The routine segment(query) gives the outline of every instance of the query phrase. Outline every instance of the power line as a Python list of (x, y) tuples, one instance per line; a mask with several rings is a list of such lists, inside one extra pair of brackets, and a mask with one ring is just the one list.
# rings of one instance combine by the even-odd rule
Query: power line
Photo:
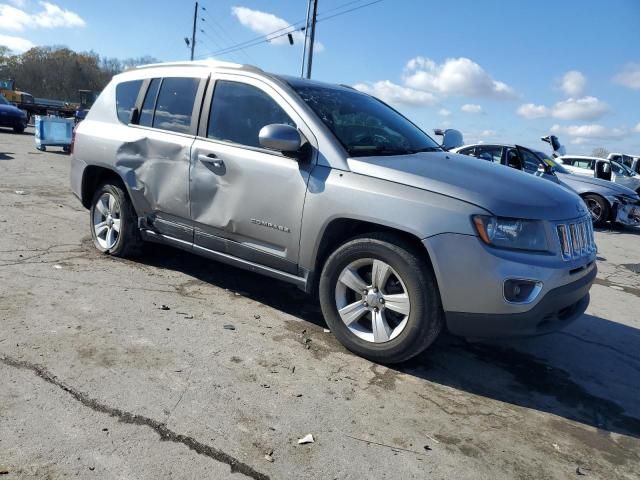
[[(293, 33), (299, 31), (305, 31), (306, 26), (298, 27), (298, 26), (307, 22), (303, 19), (264, 35), (259, 36), (218, 51), (210, 52), (198, 57), (224, 55), (272, 41), (276, 39)], [(384, 0), (376, 0), (344, 10), (328, 16), (327, 13), (338, 10), (345, 7), (363, 1), (361, 0), (353, 0), (333, 8), (325, 12), (324, 15), (318, 15), (317, 22), (332, 19), (345, 14), (382, 2)], [(278, 34), (284, 30), (288, 31)], [(294, 28), (292, 31), (288, 29)]]

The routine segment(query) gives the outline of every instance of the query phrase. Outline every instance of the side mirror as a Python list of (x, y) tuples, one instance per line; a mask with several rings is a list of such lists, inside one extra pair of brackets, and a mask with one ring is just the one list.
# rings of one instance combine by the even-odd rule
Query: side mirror
[(460, 147), (464, 145), (463, 135), (460, 131), (453, 129), (446, 129), (443, 133), (442, 147), (448, 151), (454, 148)]
[(259, 133), (259, 141), (261, 146), (267, 149), (278, 151), (290, 155), (299, 152), (301, 147), (302, 141), (300, 134), (296, 128), (285, 124), (271, 124), (263, 127)]

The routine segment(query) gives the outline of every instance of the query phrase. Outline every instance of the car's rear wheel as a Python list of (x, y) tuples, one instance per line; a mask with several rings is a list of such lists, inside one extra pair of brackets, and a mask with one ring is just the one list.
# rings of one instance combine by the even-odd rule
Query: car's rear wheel
[(320, 301), (324, 316), (333, 333), (351, 351), (376, 362), (390, 364), (404, 361), (420, 353), (434, 341), (442, 329), (443, 317), (440, 298), (432, 268), (416, 248), (401, 237), (393, 234), (379, 233), (356, 238), (340, 246), (328, 259), (322, 271), (319, 287)]
[(610, 213), (610, 209), (608, 204), (603, 198), (597, 195), (589, 194), (582, 197), (591, 215), (592, 220), (594, 225), (599, 227), (605, 225), (609, 218)]
[(142, 246), (142, 240), (137, 225), (137, 217), (129, 198), (120, 186), (111, 184), (104, 184), (95, 192), (90, 209), (90, 223), (92, 236), (95, 247), (100, 251), (118, 257), (131, 257), (139, 254)]

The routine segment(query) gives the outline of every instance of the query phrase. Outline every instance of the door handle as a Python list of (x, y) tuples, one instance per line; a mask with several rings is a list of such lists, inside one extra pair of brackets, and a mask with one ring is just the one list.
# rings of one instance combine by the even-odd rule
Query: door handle
[(224, 161), (217, 158), (215, 154), (211, 153), (207, 155), (201, 154), (198, 155), (198, 160), (205, 165), (213, 167), (219, 169), (224, 167)]

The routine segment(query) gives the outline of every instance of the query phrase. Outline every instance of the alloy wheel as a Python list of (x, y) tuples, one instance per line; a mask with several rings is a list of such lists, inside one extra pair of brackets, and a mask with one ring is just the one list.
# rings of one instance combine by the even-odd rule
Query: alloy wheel
[(374, 343), (384, 343), (396, 338), (406, 327), (411, 309), (410, 298), (405, 284), (400, 276), (390, 265), (383, 261), (371, 258), (354, 260), (344, 268), (338, 277), (335, 289), (335, 302), (340, 317), (349, 330), (360, 339)]
[(116, 244), (120, 235), (121, 221), (121, 215), (120, 206), (115, 196), (110, 193), (105, 192), (96, 202), (93, 214), (93, 226), (96, 239), (101, 248), (108, 250), (113, 248)]

